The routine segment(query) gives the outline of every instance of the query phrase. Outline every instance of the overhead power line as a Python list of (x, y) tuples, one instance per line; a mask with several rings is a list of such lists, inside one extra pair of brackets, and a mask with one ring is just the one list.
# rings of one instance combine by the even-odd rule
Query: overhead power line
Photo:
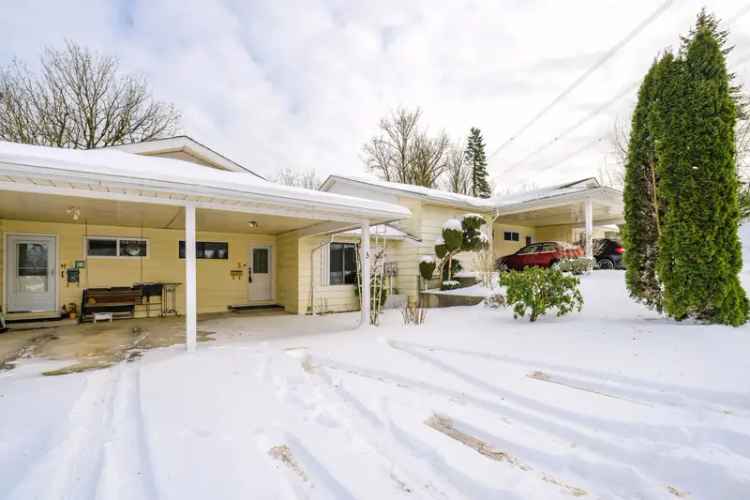
[(537, 171), (537, 173), (544, 172), (563, 164), (572, 158), (589, 149), (606, 139), (606, 136), (600, 136), (589, 142), (580, 148), (574, 151), (562, 158), (552, 163)]
[(571, 125), (558, 134), (552, 139), (527, 155), (527, 156), (514, 163), (504, 170), (504, 173), (508, 173), (552, 146), (572, 132), (576, 130), (586, 123), (600, 114), (621, 99), (632, 92), (639, 84), (641, 80), (635, 80), (626, 87), (611, 99), (601, 105), (584, 117)]
[(653, 12), (622, 39), (611, 48), (597, 61), (548, 104), (543, 108), (530, 120), (526, 123), (514, 134), (498, 147), (487, 159), (492, 158), (509, 145), (568, 95), (611, 58), (623, 47), (634, 38), (674, 3), (674, 0), (668, 0), (664, 2)]

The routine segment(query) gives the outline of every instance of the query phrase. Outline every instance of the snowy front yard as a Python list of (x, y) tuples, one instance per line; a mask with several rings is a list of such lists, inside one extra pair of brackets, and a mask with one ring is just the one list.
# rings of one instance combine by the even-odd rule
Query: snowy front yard
[[(55, 377), (41, 377), (40, 372), (59, 364), (33, 358), (0, 375), (0, 498), (29, 499), (92, 498), (121, 499), (433, 498), (454, 499), (655, 498), (744, 499), (750, 493), (750, 329), (677, 324), (646, 311), (625, 298), (623, 272), (598, 272), (583, 278), (584, 312), (558, 319), (544, 318), (535, 324), (513, 320), (511, 312), (476, 307), (429, 311), (425, 326), (403, 328), (398, 311), (388, 313), (382, 327), (368, 331), (305, 332), (311, 323), (354, 324), (355, 315), (317, 318), (282, 317), (226, 319), (201, 325), (217, 332), (216, 342), (201, 344), (196, 355), (186, 355), (179, 346), (149, 351), (140, 359), (102, 370)], [(286, 330), (287, 334), (259, 339), (250, 332), (258, 329)]]

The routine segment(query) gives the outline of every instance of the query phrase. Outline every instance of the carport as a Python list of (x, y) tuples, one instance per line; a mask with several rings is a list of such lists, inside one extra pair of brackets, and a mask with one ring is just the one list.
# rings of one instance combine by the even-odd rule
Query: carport
[[(566, 229), (582, 228), (584, 233), (586, 256), (593, 257), (593, 230), (596, 226), (619, 225), (624, 222), (622, 192), (613, 188), (601, 186), (595, 179), (591, 178), (563, 185), (501, 198), (497, 200), (495, 226), (501, 228), (505, 224), (535, 228), (539, 234), (563, 234)], [(568, 239), (561, 237), (541, 238), (542, 239)]]
[[(199, 257), (195, 254), (199, 234), (221, 234), (239, 247), (264, 236), (275, 243), (274, 258), (277, 262), (279, 295), (292, 312), (298, 313), (300, 268), (299, 240), (308, 236), (355, 228), (362, 232), (362, 279), (369, 282), (369, 226), (400, 219), (410, 215), (406, 208), (386, 203), (277, 185), (246, 173), (222, 171), (179, 160), (143, 156), (112, 150), (81, 151), (6, 143), (0, 143), (0, 228), (3, 244), (2, 296), (4, 311), (8, 312), (8, 298), (17, 282), (7, 277), (18, 259), (8, 257), (15, 250), (8, 247), (8, 239), (19, 233), (29, 239), (48, 238), (48, 254), (40, 276), (35, 276), (35, 287), (44, 290), (54, 302), (45, 307), (58, 312), (68, 283), (62, 283), (73, 261), (91, 260), (87, 228), (98, 227), (134, 240), (142, 239), (145, 257), (129, 260), (127, 255), (113, 255), (109, 272), (114, 282), (139, 265), (142, 278), (145, 265), (155, 274), (170, 278), (179, 277), (184, 294), (185, 333), (188, 350), (195, 349), (197, 326)], [(221, 276), (227, 287), (239, 286), (234, 277), (243, 270), (242, 262), (234, 262), (210, 263), (215, 266), (201, 276)], [(369, 287), (363, 287), (362, 317), (365, 324), (369, 315)], [(204, 293), (202, 297), (219, 297), (225, 286), (217, 284), (214, 292)], [(210, 262), (202, 260), (201, 265), (206, 269)], [(35, 243), (44, 249), (44, 240)], [(27, 287), (30, 296), (36, 288)], [(117, 241), (117, 253), (123, 243)], [(243, 276), (251, 275), (248, 267)], [(32, 300), (29, 310), (36, 308)]]

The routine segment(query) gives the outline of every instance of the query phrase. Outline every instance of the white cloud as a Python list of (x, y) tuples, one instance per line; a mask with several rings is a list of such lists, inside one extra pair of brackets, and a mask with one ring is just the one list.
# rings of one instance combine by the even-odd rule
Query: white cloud
[[(160, 99), (173, 101), (183, 113), (184, 132), (266, 175), (279, 167), (316, 168), (321, 174), (361, 172), (360, 146), (374, 133), (378, 119), (398, 105), (423, 107), (425, 122), (433, 130), (444, 129), (460, 140), (472, 125), (482, 128), (489, 151), (493, 151), (657, 7), (656, 1), (591, 0), (575, 2), (540, 1), (472, 2), (388, 1), (355, 3), (339, 0), (296, 2), (270, 1), (127, 1), (111, 4), (94, 0), (4, 2), (0, 7), (0, 30), (3, 34), (0, 60), (7, 61), (13, 55), (33, 60), (44, 45), (60, 45), (65, 37), (119, 57), (125, 69), (145, 73)], [(687, 32), (704, 1), (684, 0), (676, 3), (560, 104), (492, 160), (491, 169), (503, 187), (532, 182), (539, 184), (593, 175), (604, 162), (612, 160), (606, 140), (559, 166), (556, 162), (610, 131), (615, 117), (626, 118), (635, 96), (635, 91), (601, 115), (518, 168), (506, 169), (641, 77), (660, 49), (679, 45), (678, 35)], [(730, 26), (737, 48), (730, 61), (742, 82), (750, 75), (750, 13)], [(742, 10), (743, 1), (708, 2), (707, 7), (726, 20)]]

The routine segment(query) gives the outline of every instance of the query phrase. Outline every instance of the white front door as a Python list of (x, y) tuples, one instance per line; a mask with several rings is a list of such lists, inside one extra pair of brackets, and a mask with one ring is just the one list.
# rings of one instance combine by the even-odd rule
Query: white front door
[(8, 312), (41, 312), (56, 311), (56, 271), (55, 267), (56, 245), (56, 238), (52, 236), (9, 235), (7, 239), (7, 282), (6, 292)]
[(272, 268), (272, 247), (268, 246), (259, 246), (250, 249), (249, 284), (249, 299), (251, 302), (260, 301), (269, 301), (273, 299), (273, 294), (272, 285), (273, 281)]

